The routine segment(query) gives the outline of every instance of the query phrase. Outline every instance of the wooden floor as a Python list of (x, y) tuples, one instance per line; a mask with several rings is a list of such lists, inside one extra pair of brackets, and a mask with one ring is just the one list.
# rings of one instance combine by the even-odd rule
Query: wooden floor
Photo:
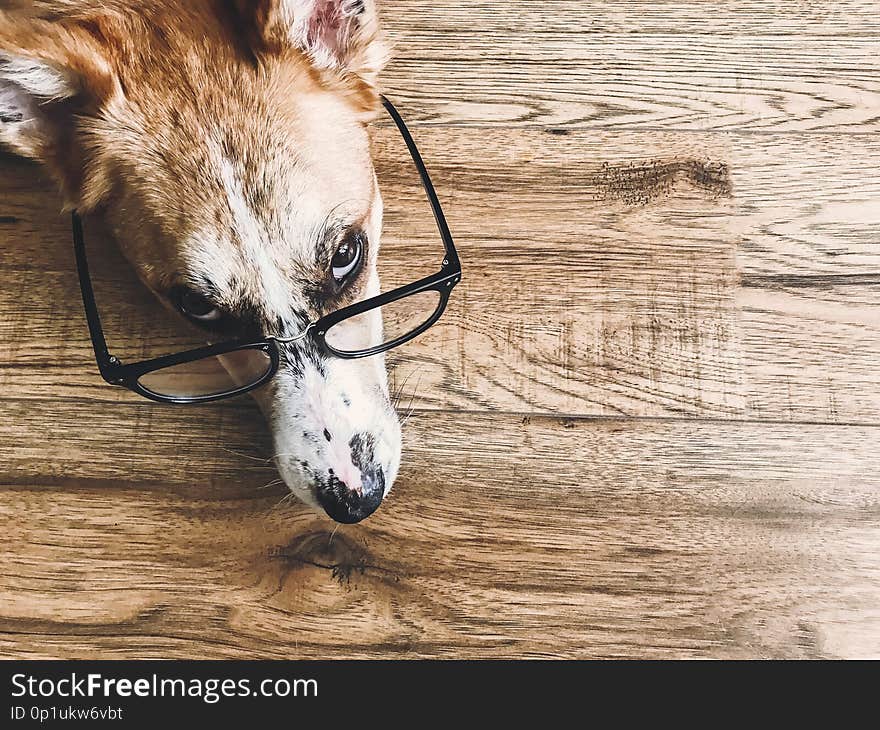
[[(283, 488), (259, 489), (275, 475), (262, 465), (270, 444), (256, 407), (248, 400), (201, 408), (162, 407), (103, 385), (97, 376), (81, 312), (68, 229), (51, 186), (34, 167), (7, 157), (0, 166), (0, 654), (23, 657), (876, 657), (880, 655), (880, 21), (875, 0), (705, 0), (510, 2), (483, 0), (386, 0), (384, 17), (397, 49), (384, 84), (413, 127), (459, 243), (465, 277), (440, 325), (392, 355), (393, 378), (415, 410), (405, 426), (405, 465), (390, 500), (364, 525), (339, 527), (299, 506), (278, 505)], [(437, 245), (425, 203), (388, 124), (376, 128), (376, 154), (386, 202), (389, 256), (404, 242)], [(135, 321), (149, 301), (110, 252), (104, 273), (123, 293), (116, 305), (120, 322)]]

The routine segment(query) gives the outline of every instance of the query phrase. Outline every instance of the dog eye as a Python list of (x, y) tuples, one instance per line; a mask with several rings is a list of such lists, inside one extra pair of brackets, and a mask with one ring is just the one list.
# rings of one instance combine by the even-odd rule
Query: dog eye
[(221, 310), (214, 305), (211, 301), (201, 294), (190, 289), (183, 288), (177, 293), (176, 300), (176, 304), (179, 310), (186, 316), (198, 322), (211, 322), (219, 320), (222, 316)]
[(360, 232), (356, 232), (347, 235), (339, 246), (334, 255), (331, 262), (332, 274), (337, 283), (341, 283), (355, 271), (361, 262), (363, 251), (363, 234)]

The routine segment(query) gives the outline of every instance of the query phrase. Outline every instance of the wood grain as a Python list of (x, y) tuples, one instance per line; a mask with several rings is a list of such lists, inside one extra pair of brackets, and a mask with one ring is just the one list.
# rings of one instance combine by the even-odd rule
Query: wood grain
[[(458, 243), (466, 275), (441, 323), (391, 357), (392, 379), (415, 409), (405, 427), (404, 469), (388, 502), (363, 525), (340, 527), (298, 505), (283, 504), (263, 419), (249, 398), (196, 408), (166, 408), (102, 384), (96, 371), (81, 310), (67, 221), (51, 184), (31, 164), (0, 157), (0, 657), (166, 657), (880, 657), (880, 297), (880, 141), (880, 21), (875, 2), (566, 0), (554, 3), (387, 0), (383, 16), (398, 50), (384, 83), (416, 133)], [(434, 263), (439, 243), (421, 191), (394, 131), (382, 121), (375, 128), (375, 155), (387, 208), (382, 277), (391, 285)], [(95, 221), (89, 221), (89, 244), (101, 308), (113, 349), (128, 360), (179, 348), (179, 327), (164, 318)]]
[[(153, 441), (119, 443), (123, 460), (137, 448), (154, 469), (166, 465), (165, 487), (113, 485), (121, 466), (99, 458), (90, 469), (74, 458), (71, 475), (110, 480), (50, 486), (10, 485), (0, 493), (0, 527), (5, 535), (0, 573), (0, 652), (22, 656), (362, 657), (367, 656), (634, 656), (795, 657), (875, 656), (880, 652), (878, 470), (875, 428), (640, 421), (582, 421), (467, 414), (415, 416), (407, 429), (407, 467), (388, 503), (364, 525), (339, 527), (298, 507), (274, 507), (281, 495), (228, 484), (228, 492), (189, 476), (174, 449)], [(116, 423), (94, 424), (89, 403), (58, 405), (57, 427), (75, 433), (86, 419), (95, 443), (111, 437)], [(198, 440), (206, 459), (229, 460), (222, 450)], [(224, 439), (240, 427), (231, 421), (218, 435)]]

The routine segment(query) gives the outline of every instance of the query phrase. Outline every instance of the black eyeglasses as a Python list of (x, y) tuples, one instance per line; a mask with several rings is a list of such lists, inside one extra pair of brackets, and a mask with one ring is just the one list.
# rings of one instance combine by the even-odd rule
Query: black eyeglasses
[[(461, 279), (461, 265), (439, 201), (415, 142), (400, 115), (388, 99), (383, 96), (381, 101), (403, 137), (427, 195), (445, 250), (440, 271), (412, 283), (337, 310), (311, 323), (299, 334), (286, 338), (267, 336), (256, 340), (242, 339), (203, 347), (135, 363), (124, 364), (109, 352), (101, 325), (87, 263), (82, 222), (76, 212), (72, 216), (74, 249), (87, 322), (100, 374), (110, 384), (123, 386), (152, 400), (171, 403), (202, 403), (240, 395), (259, 387), (277, 372), (281, 360), (279, 345), (310, 338), (327, 353), (340, 358), (361, 358), (384, 352), (411, 340), (432, 326), (443, 313), (453, 288)], [(376, 317), (381, 314), (382, 327), (340, 327), (354, 318)]]

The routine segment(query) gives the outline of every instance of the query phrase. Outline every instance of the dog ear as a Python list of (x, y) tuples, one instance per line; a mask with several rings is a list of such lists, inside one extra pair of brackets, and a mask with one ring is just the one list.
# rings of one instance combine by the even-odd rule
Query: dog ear
[(335, 70), (356, 75), (371, 86), (375, 85), (377, 75), (388, 58), (388, 49), (382, 38), (375, 0), (235, 0), (241, 18), (251, 26), (257, 52), (279, 52), (291, 47), (304, 51), (317, 68)]
[(82, 26), (67, 25), (33, 18), (15, 17), (0, 10), (0, 142), (16, 153), (46, 164), (59, 179), (66, 194), (76, 189), (82, 171), (81, 152), (74, 143), (79, 127), (87, 123), (88, 118), (95, 115), (119, 89), (119, 83), (95, 35)]

